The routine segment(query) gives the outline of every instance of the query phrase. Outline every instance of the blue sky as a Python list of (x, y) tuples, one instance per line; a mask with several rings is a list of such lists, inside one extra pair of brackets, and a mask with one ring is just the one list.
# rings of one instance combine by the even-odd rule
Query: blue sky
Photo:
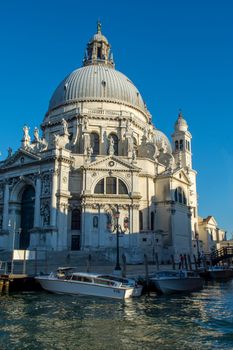
[(15, 150), (20, 146), (23, 125), (28, 124), (32, 129), (42, 122), (50, 97), (58, 83), (70, 72), (81, 65), (86, 44), (96, 30), (96, 21), (100, 17), (103, 32), (111, 43), (117, 69), (127, 75), (139, 89), (153, 117), (153, 123), (170, 137), (180, 107), (192, 133), (193, 165), (198, 173), (197, 182), (199, 197), (199, 214), (203, 216), (214, 215), (220, 227), (227, 229), (230, 238), (233, 229), (233, 148), (232, 143), (233, 119), (233, 2), (225, 0), (147, 0), (90, 1), (66, 0), (7, 0), (0, 3), (0, 43), (1, 47), (0, 82), (1, 119), (0, 140), (1, 159), (5, 158), (8, 145)]

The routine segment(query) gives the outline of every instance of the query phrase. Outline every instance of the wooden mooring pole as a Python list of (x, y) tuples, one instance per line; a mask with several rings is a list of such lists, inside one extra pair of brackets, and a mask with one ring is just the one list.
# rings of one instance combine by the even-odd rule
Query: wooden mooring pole
[(87, 272), (89, 273), (90, 272), (91, 264), (91, 254), (88, 255), (87, 264)]
[(187, 257), (188, 261), (189, 269), (192, 270), (192, 265), (190, 256), (188, 253)]
[(175, 256), (171, 255), (172, 267), (174, 271), (175, 269), (175, 262), (174, 257)]
[(126, 265), (127, 267), (126, 262), (126, 258), (125, 254), (122, 254), (122, 260), (123, 264), (122, 273), (122, 277), (126, 277)]
[(145, 274), (146, 286), (147, 294), (150, 295), (149, 286), (149, 279), (148, 264), (148, 259), (146, 254), (144, 254), (144, 258), (145, 270)]

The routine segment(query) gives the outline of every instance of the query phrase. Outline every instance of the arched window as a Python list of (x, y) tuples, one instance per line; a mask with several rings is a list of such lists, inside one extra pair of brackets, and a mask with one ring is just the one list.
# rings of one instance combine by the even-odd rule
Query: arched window
[(184, 150), (183, 149), (183, 140), (180, 140), (180, 151)]
[(104, 178), (100, 180), (95, 187), (94, 193), (99, 194), (104, 194)]
[(81, 226), (81, 211), (79, 209), (75, 209), (72, 211), (71, 218), (71, 230), (80, 230)]
[(154, 212), (151, 212), (151, 229), (153, 232), (154, 228)]
[(181, 204), (187, 205), (187, 200), (184, 190), (180, 187), (176, 188), (176, 189), (174, 193), (174, 197), (175, 201), (180, 203)]
[(113, 194), (128, 195), (128, 191), (127, 187), (123, 181), (115, 177), (105, 177), (107, 178), (102, 178), (96, 185), (94, 191), (95, 194)]
[(93, 150), (93, 155), (98, 155), (99, 153), (99, 135), (97, 133), (93, 132), (92, 132), (90, 136), (91, 142), (91, 146)]
[(175, 150), (179, 150), (179, 142), (177, 141), (175, 141)]
[(139, 211), (139, 230), (142, 231), (143, 229), (143, 213), (140, 209)]
[(118, 184), (118, 193), (121, 194), (128, 194), (128, 191), (126, 186), (123, 181), (119, 179)]
[(107, 177), (106, 180), (106, 194), (116, 194), (117, 192), (117, 182), (115, 177)]
[(177, 202), (178, 201), (178, 197), (177, 188), (175, 191), (175, 201)]
[(183, 202), (182, 195), (182, 189), (180, 188), (178, 188), (178, 202), (181, 203)]
[(118, 139), (117, 135), (112, 133), (112, 134), (109, 135), (109, 140), (111, 136), (112, 140), (113, 138), (114, 155), (118, 155)]

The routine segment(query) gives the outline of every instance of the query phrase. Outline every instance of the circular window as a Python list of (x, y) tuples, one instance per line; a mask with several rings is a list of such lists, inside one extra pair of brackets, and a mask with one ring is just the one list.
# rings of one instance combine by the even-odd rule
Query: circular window
[(107, 164), (111, 167), (113, 167), (115, 164), (115, 162), (113, 161), (111, 161)]

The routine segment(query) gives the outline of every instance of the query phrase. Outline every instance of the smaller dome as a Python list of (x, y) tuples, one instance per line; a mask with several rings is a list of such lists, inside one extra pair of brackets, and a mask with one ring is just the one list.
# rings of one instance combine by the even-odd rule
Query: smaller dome
[(183, 117), (182, 113), (180, 112), (178, 116), (178, 118), (176, 122), (174, 127), (175, 129), (175, 131), (187, 131), (188, 129), (188, 125), (186, 121)]
[(94, 41), (101, 42), (105, 42), (108, 46), (109, 44), (107, 38), (103, 35), (101, 30), (102, 26), (100, 21), (98, 21), (97, 24), (97, 33), (95, 34), (94, 35), (91, 39), (89, 43), (89, 44), (93, 42)]
[(167, 136), (161, 131), (157, 129), (155, 129), (154, 132), (153, 141), (158, 148), (159, 149), (164, 148), (165, 150), (165, 152), (172, 153), (172, 148), (169, 140)]
[(91, 38), (90, 42), (96, 41), (99, 42), (104, 42), (109, 45), (107, 38), (101, 33), (97, 33)]

